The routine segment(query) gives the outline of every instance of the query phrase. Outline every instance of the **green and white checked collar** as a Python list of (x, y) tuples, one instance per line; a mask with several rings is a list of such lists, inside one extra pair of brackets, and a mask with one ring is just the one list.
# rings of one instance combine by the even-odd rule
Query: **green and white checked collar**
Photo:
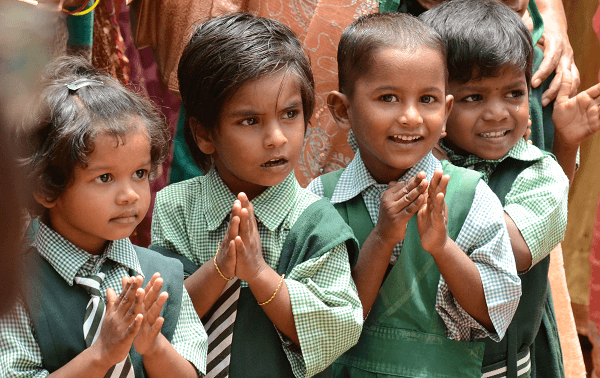
[(40, 221), (40, 225), (33, 244), (43, 258), (45, 258), (69, 285), (73, 287), (75, 275), (79, 273), (82, 269), (86, 270), (89, 269), (94, 271), (83, 272), (83, 274), (97, 273), (106, 259), (110, 259), (141, 275), (143, 275), (136, 253), (129, 239), (123, 239), (112, 241), (108, 244), (104, 253), (100, 256), (92, 255), (77, 247), (55, 231)]
[[(363, 161), (359, 150), (356, 150), (355, 156), (350, 163), (342, 173), (330, 200), (331, 204), (341, 203), (349, 200), (361, 194), (371, 187), (377, 188), (380, 196), (387, 188), (387, 184), (378, 184), (365, 165)], [(428, 180), (432, 178), (434, 170), (439, 166), (439, 162), (430, 151), (426, 156), (405, 172), (397, 181), (407, 181), (422, 171), (426, 172)]]
[[(254, 207), (256, 218), (271, 231), (275, 231), (281, 224), (292, 209), (300, 187), (292, 171), (282, 183), (268, 188), (262, 193), (251, 201)], [(207, 229), (213, 231), (217, 229), (223, 222), (226, 217), (230, 214), (233, 203), (237, 197), (236, 194), (232, 193), (222, 180), (214, 166), (205, 176), (201, 176), (201, 199), (202, 213), (204, 214), (207, 224)], [(291, 225), (283, 225), (288, 229)], [(273, 197), (279, 201), (272, 201)]]
[(491, 174), (500, 162), (510, 157), (516, 160), (525, 161), (535, 161), (541, 159), (544, 155), (540, 149), (528, 143), (521, 137), (514, 146), (509, 151), (506, 155), (499, 159), (495, 160), (488, 160), (472, 154), (465, 156), (457, 154), (446, 145), (443, 140), (440, 140), (440, 147), (445, 151), (449, 158), (451, 163), (457, 166), (469, 168), (484, 173), (484, 178), (487, 183)]

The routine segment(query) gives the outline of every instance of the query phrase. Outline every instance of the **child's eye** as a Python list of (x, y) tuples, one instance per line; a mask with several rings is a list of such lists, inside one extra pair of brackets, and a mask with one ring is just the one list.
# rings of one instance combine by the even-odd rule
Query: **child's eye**
[(255, 118), (249, 118), (241, 121), (241, 124), (244, 125), (249, 126), (254, 125), (258, 123), (258, 120)]
[(135, 172), (134, 175), (137, 179), (143, 179), (147, 177), (148, 173), (148, 171), (144, 169), (140, 169)]
[(398, 102), (398, 100), (396, 96), (394, 95), (384, 95), (379, 98), (384, 102), (390, 102), (388, 103), (394, 102)]
[(109, 174), (104, 174), (95, 178), (96, 181), (102, 183), (106, 183), (111, 181), (111, 178)]
[(426, 95), (421, 97), (421, 102), (429, 104), (435, 102), (436, 98), (430, 95)]
[(524, 96), (524, 92), (520, 90), (513, 90), (506, 96), (509, 98), (519, 98), (523, 96)]
[(475, 95), (470, 95), (465, 97), (463, 100), (465, 102), (475, 102), (482, 101), (483, 97), (482, 96), (478, 94), (473, 94)]
[(294, 119), (298, 116), (299, 112), (298, 110), (291, 110), (286, 112), (284, 118), (287, 119)]

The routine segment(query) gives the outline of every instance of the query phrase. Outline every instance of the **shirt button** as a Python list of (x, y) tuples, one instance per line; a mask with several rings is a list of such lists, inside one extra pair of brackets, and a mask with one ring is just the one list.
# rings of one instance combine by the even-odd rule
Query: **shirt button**
[(390, 257), (390, 261), (388, 262), (392, 265), (395, 265), (397, 262), (397, 258), (396, 256), (392, 254)]

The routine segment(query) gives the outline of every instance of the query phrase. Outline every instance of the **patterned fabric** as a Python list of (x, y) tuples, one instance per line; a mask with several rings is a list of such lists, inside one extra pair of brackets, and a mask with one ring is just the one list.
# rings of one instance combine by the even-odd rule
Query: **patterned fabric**
[(92, 57), (92, 62), (94, 66), (102, 69), (125, 85), (129, 84), (130, 68), (128, 59), (125, 55), (126, 48), (118, 21), (117, 16), (125, 4), (125, 0), (105, 0), (100, 2), (94, 10), (95, 15), (94, 19), (93, 34)]
[(206, 378), (228, 377), (229, 368), (231, 353), (231, 346), (233, 338), (233, 329), (237, 313), (237, 306), (241, 289), (240, 284), (240, 280), (237, 278), (228, 282), (221, 295), (217, 301), (203, 319), (204, 326), (208, 336), (208, 345), (207, 368)]
[[(362, 319), (362, 308), (350, 272), (349, 260), (346, 245), (342, 243), (322, 256), (297, 265), (285, 279), (289, 293), (296, 329), (300, 343), (300, 349), (282, 335), (283, 347), (296, 377), (311, 376), (327, 367), (342, 353), (355, 343), (361, 331)], [(228, 223), (228, 217), (235, 198), (213, 168), (206, 175), (171, 185), (158, 193), (153, 217), (152, 232), (152, 244), (166, 248), (182, 255), (200, 265), (213, 258), (218, 244), (223, 239)], [(282, 248), (290, 229), (304, 210), (318, 198), (300, 187), (292, 172), (283, 182), (268, 189), (252, 201), (255, 211), (265, 261), (273, 270), (277, 268)], [(248, 287), (247, 282), (241, 281), (241, 287)], [(333, 301), (335, 305), (322, 310)]]
[[(476, 265), (480, 274), (491, 320), (498, 334), (491, 334), (465, 311), (454, 298), (443, 278), (439, 280), (436, 307), (447, 328), (446, 337), (456, 340), (470, 340), (488, 336), (495, 340), (502, 338), (517, 307), (521, 289), (500, 202), (486, 184), (481, 180), (477, 186), (472, 207), (456, 240), (457, 245), (466, 253)], [(364, 165), (359, 151), (342, 174), (330, 201), (334, 204), (346, 201), (361, 193), (373, 224), (377, 223), (381, 197), (387, 186), (376, 182)], [(432, 177), (434, 171), (441, 168), (440, 162), (430, 153), (397, 180), (407, 181), (422, 171), (426, 172), (428, 180)], [(323, 186), (319, 177), (310, 183), (307, 189), (320, 196), (324, 195)], [(394, 247), (393, 255), (398, 257), (402, 248), (402, 242)]]
[[(116, 266), (108, 272), (100, 287), (104, 299), (107, 287), (113, 288), (117, 293), (121, 293), (121, 277), (130, 275), (131, 270), (143, 276), (137, 256), (129, 239), (115, 240), (108, 245), (103, 255), (91, 255), (75, 246), (41, 222), (34, 244), (39, 252), (69, 284), (73, 286), (76, 275), (89, 275), (99, 271), (107, 258), (116, 262)], [(0, 344), (2, 351), (0, 355), (0, 377), (45, 377), (50, 373), (43, 368), (42, 358), (31, 319), (23, 304), (19, 303), (0, 320)], [(172, 340), (172, 344), (176, 351), (195, 366), (198, 371), (205, 371), (207, 350), (206, 334), (184, 286), (180, 315)]]
[(514, 182), (510, 191), (506, 196), (504, 210), (516, 224), (527, 244), (532, 254), (532, 266), (544, 258), (563, 240), (567, 223), (567, 215), (569, 183), (560, 166), (551, 156), (545, 155), (536, 147), (520, 139), (515, 146), (509, 150), (508, 154), (499, 160), (488, 160), (482, 159), (475, 155), (462, 156), (455, 153), (441, 142), (440, 145), (444, 150), (453, 164), (482, 172), (486, 181), (499, 163), (508, 157), (523, 161), (536, 161), (531, 166), (521, 172)]

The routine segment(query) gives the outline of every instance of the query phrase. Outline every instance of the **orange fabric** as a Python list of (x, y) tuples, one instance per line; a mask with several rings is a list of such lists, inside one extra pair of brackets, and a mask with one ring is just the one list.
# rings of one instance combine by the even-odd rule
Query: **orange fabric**
[(551, 261), (549, 271), (549, 277), (553, 298), (553, 302), (555, 309), (560, 341), (563, 354), (563, 359), (565, 370), (565, 376), (571, 378), (586, 377), (586, 370), (575, 324), (573, 313), (571, 309), (571, 302), (567, 286), (561, 245), (559, 244), (551, 253)]

